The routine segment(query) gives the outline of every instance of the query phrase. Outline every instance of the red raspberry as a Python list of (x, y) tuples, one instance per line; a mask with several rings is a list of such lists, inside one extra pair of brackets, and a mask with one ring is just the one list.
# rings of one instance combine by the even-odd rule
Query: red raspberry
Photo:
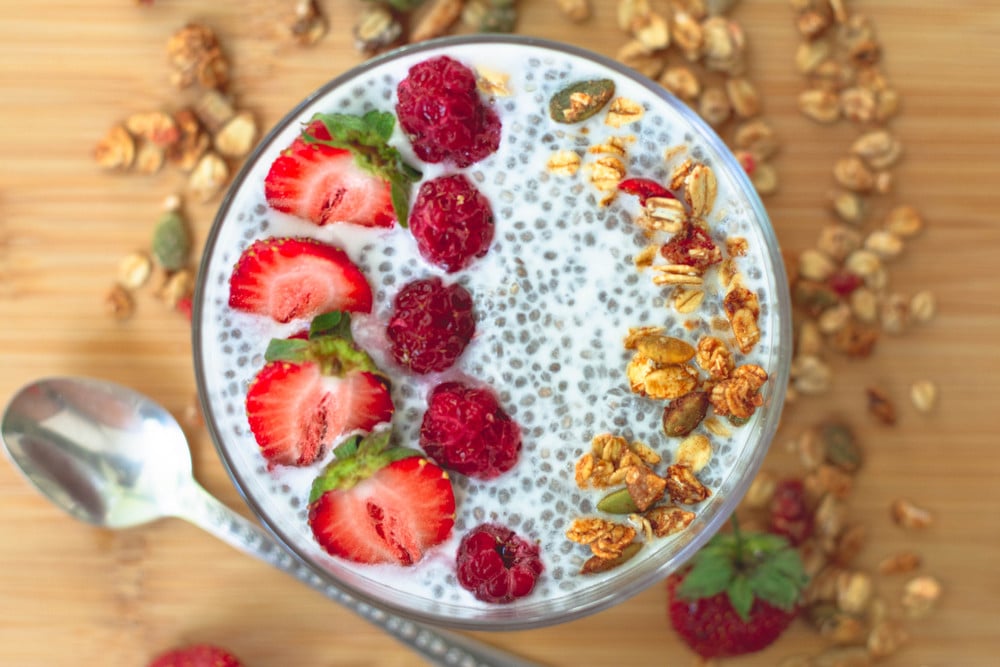
[(769, 532), (785, 536), (793, 546), (798, 546), (812, 535), (814, 526), (813, 516), (808, 507), (805, 495), (804, 484), (800, 479), (784, 479), (778, 483), (770, 505), (770, 519)]
[(409, 226), (422, 256), (428, 261), (443, 268), (450, 273), (466, 268), (473, 260), (485, 255), (492, 241), (494, 230), (494, 218), (489, 201), (464, 175), (456, 174), (427, 181), (421, 185), (409, 219)]
[(847, 297), (862, 285), (864, 281), (859, 275), (846, 269), (839, 269), (830, 276), (827, 281), (827, 285), (835, 292), (842, 297)]
[(495, 603), (507, 603), (529, 594), (533, 589), (536, 581), (544, 569), (540, 557), (538, 546), (519, 537), (511, 530), (499, 524), (485, 524), (477, 527), (464, 536), (459, 546), (457, 556), (457, 574), (459, 583), (481, 601)]
[(462, 353), (475, 332), (472, 295), (458, 284), (445, 285), (439, 277), (433, 277), (408, 283), (396, 296), (387, 329), (392, 355), (398, 363), (416, 373), (425, 373), (443, 370), (451, 366)]
[(683, 264), (704, 270), (722, 260), (721, 252), (715, 244), (705, 229), (698, 225), (687, 223), (684, 228), (675, 234), (660, 250), (661, 255), (672, 264)]
[(458, 382), (446, 382), (435, 387), (430, 394), (426, 411), (420, 428), (420, 443), (426, 454), (446, 469), (483, 480), (492, 479), (509, 470), (516, 464), (521, 447), (521, 435), (519, 425), (508, 416), (489, 389), (471, 387)]
[(440, 56), (414, 65), (398, 86), (396, 111), (401, 127), (409, 137), (417, 157), (426, 162), (436, 163), (448, 160), (463, 169), (495, 152), (499, 145), (501, 126), (500, 121), (494, 110), (483, 103), (477, 91), (475, 75), (468, 67), (446, 56)]

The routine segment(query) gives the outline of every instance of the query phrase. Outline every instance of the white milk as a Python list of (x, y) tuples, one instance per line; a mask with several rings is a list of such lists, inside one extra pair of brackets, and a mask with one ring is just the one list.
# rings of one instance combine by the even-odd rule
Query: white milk
[[(598, 206), (599, 194), (588, 182), (585, 168), (572, 178), (548, 175), (545, 161), (557, 150), (578, 150), (585, 164), (595, 158), (585, 151), (606, 136), (634, 135), (639, 139), (629, 147), (629, 175), (665, 181), (671, 167), (663, 159), (666, 148), (686, 143), (691, 155), (716, 168), (720, 191), (710, 224), (717, 243), (728, 235), (747, 237), (751, 252), (737, 262), (749, 286), (760, 297), (762, 339), (755, 353), (738, 361), (774, 369), (781, 328), (771, 292), (772, 268), (765, 253), (766, 238), (753, 208), (739, 196), (734, 173), (720, 164), (719, 147), (701, 140), (677, 111), (637, 83), (597, 64), (558, 52), (515, 44), (451, 45), (442, 51), (474, 68), (478, 64), (509, 74), (512, 96), (494, 100), (503, 126), (499, 152), (464, 171), (491, 202), (496, 220), (494, 242), (486, 257), (451, 276), (421, 260), (408, 229), (372, 230), (338, 223), (320, 228), (266, 208), (263, 179), (274, 157), (296, 137), (302, 124), (292, 122), (272, 139), (237, 189), (206, 263), (200, 338), (205, 390), (221, 449), (249, 499), (276, 532), (297, 551), (356, 586), (376, 590), (400, 606), (416, 596), (418, 608), (447, 616), (460, 613), (472, 617), (489, 607), (455, 584), (454, 555), (463, 533), (481, 522), (499, 522), (540, 543), (545, 570), (531, 596), (510, 606), (553, 602), (554, 607), (651, 559), (662, 560), (690, 535), (660, 540), (621, 570), (594, 578), (576, 574), (590, 550), (567, 540), (563, 533), (575, 517), (592, 512), (602, 491), (580, 492), (574, 481), (574, 464), (597, 433), (613, 432), (648, 443), (669, 461), (679, 440), (664, 437), (660, 424), (663, 404), (631, 395), (623, 370), (629, 357), (621, 342), (630, 327), (656, 324), (692, 344), (709, 332), (712, 317), (723, 317), (720, 294), (711, 292), (695, 316), (678, 316), (667, 303), (669, 292), (635, 269), (632, 258), (646, 243), (631, 220), (638, 208), (637, 198), (623, 195), (608, 207)], [(453, 473), (458, 511), (453, 536), (414, 567), (359, 566), (328, 557), (313, 542), (306, 518), (309, 487), (326, 460), (308, 468), (268, 471), (247, 426), (244, 407), (246, 385), (262, 365), (268, 339), (287, 335), (306, 326), (302, 321), (283, 325), (228, 309), (228, 278), (239, 253), (257, 238), (305, 235), (343, 247), (366, 274), (376, 296), (372, 316), (354, 316), (355, 337), (393, 378), (397, 442), (416, 448), (427, 390), (442, 379), (466, 375), (491, 386), (523, 431), (524, 447), (517, 467), (497, 479), (481, 483)], [(400, 372), (387, 352), (384, 333), (393, 296), (408, 281), (432, 275), (463, 284), (475, 298), (478, 331), (456, 367), (439, 376), (416, 377)], [(592, 78), (615, 78), (618, 95), (643, 103), (647, 110), (641, 122), (618, 129), (605, 127), (602, 112), (582, 125), (559, 125), (550, 120), (546, 108), (551, 95), (569, 83)], [(299, 116), (303, 124), (316, 112), (362, 113), (373, 108), (394, 111), (395, 87), (412, 65), (439, 53), (424, 51), (382, 64), (308, 103)], [(706, 512), (743, 478), (763, 426), (757, 416), (728, 439), (711, 436), (716, 455), (699, 476), (715, 494), (696, 511)], [(455, 169), (419, 163), (399, 129), (392, 141), (428, 179)], [(700, 322), (693, 331), (682, 325), (693, 317)], [(715, 289), (714, 269), (706, 275), (706, 284)]]

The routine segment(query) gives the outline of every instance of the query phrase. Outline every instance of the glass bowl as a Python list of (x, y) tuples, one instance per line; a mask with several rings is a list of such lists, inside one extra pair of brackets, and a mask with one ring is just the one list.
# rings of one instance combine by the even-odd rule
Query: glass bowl
[[(423, 621), (475, 631), (525, 629), (568, 621), (620, 603), (682, 566), (731, 514), (755, 475), (778, 425), (790, 365), (791, 323), (787, 284), (778, 245), (767, 214), (741, 166), (716, 134), (690, 109), (653, 82), (611, 60), (576, 47), (518, 35), (445, 38), (403, 48), (371, 60), (333, 79), (294, 108), (260, 143), (234, 181), (218, 213), (204, 251), (195, 298), (193, 343), (197, 380), (208, 428), (232, 480), (258, 518), (292, 554), (368, 603)], [(228, 279), (240, 252), (257, 239), (277, 235), (307, 236), (342, 246), (368, 277), (376, 299), (372, 315), (354, 318), (355, 338), (377, 342), (393, 296), (406, 280), (443, 273), (421, 259), (407, 228), (363, 230), (342, 223), (317, 227), (268, 208), (262, 183), (271, 163), (316, 112), (395, 111), (395, 87), (415, 63), (443, 54), (463, 62), (502, 87), (482, 96), (496, 108), (504, 128), (497, 153), (463, 170), (490, 200), (496, 217), (495, 239), (487, 256), (446, 280), (463, 283), (476, 298), (477, 333), (455, 370), (492, 386), (525, 435), (517, 467), (487, 483), (452, 474), (458, 510), (453, 535), (413, 566), (360, 566), (329, 556), (315, 543), (307, 523), (309, 487), (324, 462), (305, 468), (267, 467), (248, 428), (244, 407), (247, 386), (261, 366), (267, 341), (291, 335), (308, 323), (279, 324), (228, 307)], [(654, 268), (638, 269), (635, 260), (650, 240), (634, 222), (640, 208), (637, 197), (598, 190), (593, 162), (616, 154), (628, 175), (668, 182), (672, 171), (685, 157), (710, 166), (718, 181), (718, 196), (708, 220), (713, 237), (725, 249), (724, 238), (746, 238), (747, 253), (733, 258), (741, 280), (758, 296), (760, 342), (736, 363), (758, 363), (771, 376), (760, 391), (763, 402), (747, 423), (737, 426), (719, 417), (697, 429), (713, 444), (711, 462), (697, 474), (712, 496), (695, 506), (692, 524), (676, 535), (651, 540), (626, 564), (601, 574), (579, 574), (591, 550), (566, 538), (566, 531), (577, 517), (627, 518), (601, 514), (595, 504), (608, 489), (580, 489), (574, 471), (596, 434), (611, 433), (649, 444), (669, 465), (681, 439), (666, 437), (660, 424), (665, 403), (631, 393), (625, 370), (632, 353), (622, 345), (630, 327), (655, 325), (692, 343), (709, 334), (731, 343), (717, 266), (704, 275), (704, 300), (695, 311), (681, 315), (674, 306), (674, 287), (653, 285)], [(500, 522), (540, 545), (544, 571), (531, 594), (506, 605), (481, 603), (456, 583), (454, 557), (462, 533), (484, 522)], [(571, 83), (597, 79), (613, 79), (617, 96), (642, 106), (641, 119), (616, 127), (605, 122), (608, 109), (581, 124), (554, 124), (548, 113), (548, 99)], [(417, 433), (431, 379), (401, 373), (383, 348), (368, 350), (393, 380), (395, 437), (403, 444), (418, 448)], [(391, 141), (427, 178), (456, 169), (420, 163), (398, 126)], [(572, 151), (584, 164), (572, 176), (554, 172), (547, 160), (561, 151)]]

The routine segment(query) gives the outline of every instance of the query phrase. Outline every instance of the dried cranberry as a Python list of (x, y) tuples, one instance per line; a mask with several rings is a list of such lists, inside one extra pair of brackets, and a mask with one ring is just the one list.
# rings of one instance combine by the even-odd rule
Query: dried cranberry
[(619, 191), (638, 196), (641, 205), (645, 205), (647, 199), (651, 197), (656, 197), (675, 198), (672, 193), (659, 183), (650, 179), (642, 178), (629, 178), (620, 182), (618, 186)]
[(827, 280), (827, 286), (842, 297), (847, 297), (863, 284), (863, 279), (855, 273), (845, 269), (841, 269), (833, 273)]
[(722, 260), (721, 252), (704, 228), (697, 224), (686, 223), (683, 229), (675, 234), (670, 240), (661, 247), (660, 253), (669, 263), (691, 266), (703, 271)]

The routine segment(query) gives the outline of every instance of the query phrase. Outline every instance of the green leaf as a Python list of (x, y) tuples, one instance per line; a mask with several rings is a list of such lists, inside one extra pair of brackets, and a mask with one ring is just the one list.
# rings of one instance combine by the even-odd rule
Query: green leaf
[(788, 548), (789, 544), (786, 538), (780, 535), (765, 533), (749, 533), (744, 535), (744, 544), (746, 550), (756, 557), (757, 555), (775, 553)]
[(677, 590), (677, 594), (680, 598), (692, 600), (711, 597), (726, 590), (736, 575), (733, 560), (723, 553), (711, 551), (707, 552), (703, 549), (697, 556), (694, 565), (684, 578)]
[(747, 577), (740, 576), (733, 579), (726, 590), (730, 602), (734, 609), (743, 621), (748, 621), (754, 600), (754, 595)]
[(333, 336), (322, 336), (309, 341), (310, 351), (309, 359), (319, 364), (323, 375), (341, 377), (353, 371), (365, 371), (377, 374), (382, 374), (368, 353), (358, 347), (350, 340)]
[(775, 569), (779, 571), (789, 579), (797, 583), (800, 588), (804, 588), (808, 582), (809, 578), (804, 569), (800, 555), (795, 549), (787, 548), (773, 555), (767, 562), (767, 566)]
[(280, 361), (286, 361), (300, 363), (308, 359), (310, 350), (310, 345), (309, 341), (300, 339), (272, 339), (267, 346), (265, 353), (265, 359), (267, 362)]
[(395, 178), (390, 181), (390, 193), (393, 208), (396, 213), (397, 219), (399, 223), (403, 228), (408, 227), (409, 203), (409, 183), (401, 183), (399, 178)]
[(754, 595), (771, 604), (787, 611), (793, 608), (799, 597), (799, 584), (788, 577), (778, 569), (766, 564), (756, 569), (748, 578), (749, 585)]
[(344, 459), (352, 457), (356, 455), (358, 450), (359, 444), (362, 438), (359, 434), (346, 439), (334, 448), (333, 452), (337, 459)]
[(350, 327), (351, 321), (349, 313), (342, 311), (332, 311), (317, 316), (311, 321), (308, 337), (312, 339), (318, 338), (324, 336), (330, 336), (339, 337), (348, 340), (352, 340), (352, 335)]

